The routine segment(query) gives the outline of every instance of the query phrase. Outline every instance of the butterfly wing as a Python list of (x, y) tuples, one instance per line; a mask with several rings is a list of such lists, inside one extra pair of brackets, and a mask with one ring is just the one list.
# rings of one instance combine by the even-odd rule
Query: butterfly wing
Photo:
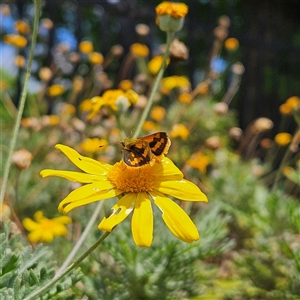
[(151, 151), (148, 142), (144, 141), (138, 139), (137, 141), (129, 143), (125, 144), (127, 143), (122, 142), (123, 148), (123, 160), (128, 166), (133, 167), (137, 167), (150, 163), (151, 159)]
[(160, 160), (163, 155), (167, 154), (171, 144), (170, 140), (165, 132), (158, 132), (153, 134), (139, 138), (139, 140), (148, 142), (150, 148), (153, 155), (156, 160)]

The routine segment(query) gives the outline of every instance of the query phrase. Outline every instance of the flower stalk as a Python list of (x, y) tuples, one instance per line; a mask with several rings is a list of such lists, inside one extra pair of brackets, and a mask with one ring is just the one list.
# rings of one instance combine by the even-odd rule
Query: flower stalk
[(167, 34), (166, 49), (163, 58), (163, 62), (156, 78), (150, 95), (146, 106), (144, 110), (134, 133), (133, 138), (135, 138), (139, 136), (143, 125), (146, 119), (153, 104), (154, 98), (157, 91), (163, 75), (168, 57), (169, 57), (170, 50), (170, 46), (173, 39), (174, 33), (174, 31), (168, 31)]

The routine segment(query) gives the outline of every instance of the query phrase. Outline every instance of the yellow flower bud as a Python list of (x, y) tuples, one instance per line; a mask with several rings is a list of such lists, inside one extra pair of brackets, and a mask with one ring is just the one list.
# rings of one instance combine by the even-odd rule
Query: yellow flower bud
[(147, 57), (149, 54), (149, 49), (146, 45), (138, 43), (135, 43), (130, 46), (130, 52), (137, 57)]
[(150, 113), (151, 118), (156, 121), (159, 122), (161, 122), (165, 117), (166, 112), (165, 108), (164, 108), (161, 106), (157, 106), (153, 107)]
[(51, 86), (47, 89), (47, 94), (52, 97), (55, 97), (60, 95), (64, 93), (65, 91), (64, 87), (60, 86), (62, 85), (55, 84)]
[(79, 45), (79, 51), (85, 54), (91, 53), (93, 50), (93, 44), (89, 41), (82, 41)]
[(190, 133), (186, 126), (182, 124), (175, 124), (172, 128), (172, 129), (170, 133), (170, 137), (173, 138), (180, 138), (184, 141), (187, 140), (188, 137)]
[(291, 141), (292, 139), (292, 135), (286, 132), (281, 132), (283, 133), (278, 133), (275, 137), (274, 139), (277, 144), (278, 145), (282, 147), (284, 147), (288, 145)]
[(229, 51), (233, 51), (237, 49), (239, 46), (239, 41), (235, 38), (229, 38), (225, 40), (224, 45), (225, 49)]
[(104, 59), (102, 54), (97, 52), (91, 52), (89, 55), (89, 60), (92, 64), (96, 65), (98, 64), (102, 64)]

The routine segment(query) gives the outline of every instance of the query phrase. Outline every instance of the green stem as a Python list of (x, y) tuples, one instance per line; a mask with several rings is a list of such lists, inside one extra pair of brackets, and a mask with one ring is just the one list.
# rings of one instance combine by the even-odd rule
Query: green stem
[(34, 299), (39, 296), (43, 294), (44, 292), (50, 288), (57, 282), (67, 274), (79, 265), (87, 256), (101, 244), (110, 233), (111, 232), (105, 232), (88, 250), (81, 255), (78, 259), (62, 272), (60, 274), (56, 274), (56, 276), (47, 284), (40, 289), (23, 299), (24, 300), (29, 300)]
[(3, 178), (0, 197), (0, 206), (4, 199), (5, 193), (7, 186), (12, 157), (15, 147), (20, 126), (22, 116), (26, 100), (27, 92), (27, 88), (31, 72), (31, 68), (34, 55), (34, 48), (35, 48), (38, 29), (38, 24), (39, 20), (40, 10), (42, 2), (41, 0), (34, 0), (35, 6), (35, 13), (34, 18), (32, 38), (29, 57), (28, 64), (24, 81), (23, 89), (21, 94), (18, 111), (14, 127), (10, 145), (9, 152), (6, 162)]
[(133, 137), (134, 138), (138, 137), (140, 134), (140, 132), (152, 106), (154, 99), (154, 97), (157, 91), (164, 72), (167, 60), (169, 56), (170, 46), (173, 39), (174, 33), (175, 32), (167, 32), (166, 50), (163, 57), (163, 62), (156, 78), (154, 83), (153, 88), (149, 97), (149, 99), (141, 117), (138, 124), (134, 134)]

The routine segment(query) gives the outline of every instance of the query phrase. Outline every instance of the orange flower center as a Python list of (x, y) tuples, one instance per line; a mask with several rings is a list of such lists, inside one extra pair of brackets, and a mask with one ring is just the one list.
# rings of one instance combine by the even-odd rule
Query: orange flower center
[(144, 192), (149, 192), (153, 190), (154, 179), (155, 177), (151, 168), (150, 163), (140, 167), (129, 167), (122, 161), (115, 164), (110, 170), (107, 175), (108, 180), (118, 189), (123, 191), (127, 193), (131, 192), (135, 193)]

